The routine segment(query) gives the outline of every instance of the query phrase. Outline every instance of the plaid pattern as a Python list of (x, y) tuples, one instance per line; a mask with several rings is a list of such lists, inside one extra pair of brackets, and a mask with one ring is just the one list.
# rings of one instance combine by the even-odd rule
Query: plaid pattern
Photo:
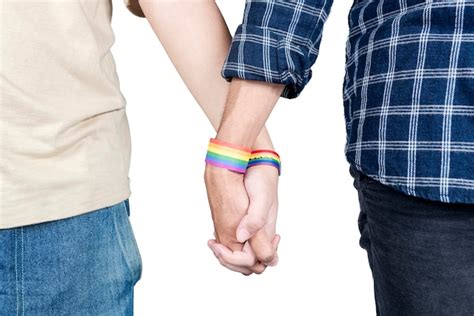
[[(474, 0), (448, 0), (356, 0), (350, 10), (348, 19), (350, 31), (346, 47), (346, 74), (344, 80), (343, 95), (347, 137), (344, 151), (348, 162), (358, 170), (378, 181), (411, 195), (444, 202), (474, 203)], [(289, 1), (271, 0), (263, 1), (247, 0), (244, 20), (237, 30), (222, 72), (223, 77), (229, 80), (233, 77), (286, 84), (282, 97), (296, 98), (311, 78), (311, 68), (317, 57), (323, 28), (332, 4), (332, 0), (297, 0)]]

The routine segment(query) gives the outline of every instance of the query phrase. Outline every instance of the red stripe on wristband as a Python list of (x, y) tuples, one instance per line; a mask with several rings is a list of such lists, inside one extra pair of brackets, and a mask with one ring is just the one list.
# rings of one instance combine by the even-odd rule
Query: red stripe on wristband
[(269, 165), (275, 167), (278, 171), (279, 176), (281, 173), (281, 162), (279, 154), (274, 151), (270, 150), (254, 150), (251, 154), (247, 167), (247, 169), (254, 166), (261, 165)]
[(271, 153), (275, 155), (279, 158), (280, 158), (279, 154), (277, 152), (270, 150), (255, 150), (251, 152), (252, 156), (253, 154), (264, 153)]

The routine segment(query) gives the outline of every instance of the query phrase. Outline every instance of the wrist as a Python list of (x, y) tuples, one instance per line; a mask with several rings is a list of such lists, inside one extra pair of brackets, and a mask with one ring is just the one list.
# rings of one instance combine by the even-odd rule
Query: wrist
[(231, 171), (238, 174), (245, 174), (250, 167), (265, 165), (273, 167), (280, 173), (281, 168), (280, 155), (271, 149), (265, 149), (251, 150), (251, 148), (233, 144), (229, 142), (211, 138), (209, 142), (208, 149), (205, 161), (207, 166), (205, 173), (206, 177), (216, 174), (222, 174), (224, 170)]
[(264, 150), (256, 150), (252, 151), (249, 161), (247, 165), (247, 170), (252, 167), (261, 166), (265, 166), (272, 167), (278, 171), (278, 175), (282, 174), (281, 173), (281, 162), (280, 157), (278, 153), (272, 150), (262, 149)]
[(239, 128), (234, 125), (228, 126), (223, 125), (218, 131), (215, 139), (225, 142), (238, 145), (239, 146), (251, 148), (255, 141), (257, 135), (253, 134), (248, 130), (243, 129), (245, 128)]
[(215, 138), (218, 140), (242, 146), (249, 147), (253, 150), (265, 149), (270, 150), (275, 150), (269, 134), (266, 128), (267, 127), (263, 127), (258, 134), (254, 131), (253, 133), (250, 129), (246, 129), (246, 131), (241, 133), (236, 133), (240, 130), (237, 128), (228, 128), (227, 125), (222, 125), (217, 134)]
[(208, 164), (206, 164), (205, 170), (204, 177), (207, 182), (211, 182), (215, 179), (222, 179), (221, 182), (226, 180), (224, 179), (230, 179), (234, 180), (236, 178), (243, 178), (244, 174), (238, 173), (224, 168), (218, 167)]
[(277, 101), (278, 100), (285, 85), (265, 82), (254, 80), (243, 80), (235, 77), (231, 82), (225, 108), (219, 129), (216, 138), (228, 142), (248, 147), (254, 146), (256, 140)]
[(252, 150), (266, 149), (269, 150), (275, 150), (269, 134), (265, 126), (260, 132), (257, 138), (252, 146)]
[(205, 161), (207, 165), (211, 165), (218, 168), (227, 169), (238, 173), (245, 174), (249, 160), (251, 156), (252, 151), (250, 147), (246, 147), (238, 145), (225, 141), (219, 140), (215, 138), (211, 138), (209, 142), (208, 149)]

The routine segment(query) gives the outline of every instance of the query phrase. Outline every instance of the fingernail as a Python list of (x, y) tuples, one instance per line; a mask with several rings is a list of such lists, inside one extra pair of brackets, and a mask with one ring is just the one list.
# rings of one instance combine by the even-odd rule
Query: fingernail
[(243, 242), (247, 241), (250, 237), (251, 236), (250, 232), (249, 232), (245, 229), (240, 229), (237, 233), (237, 239), (239, 242)]

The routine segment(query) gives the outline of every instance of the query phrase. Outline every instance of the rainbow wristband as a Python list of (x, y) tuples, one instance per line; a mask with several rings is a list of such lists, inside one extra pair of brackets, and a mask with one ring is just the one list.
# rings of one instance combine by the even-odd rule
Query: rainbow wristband
[(251, 154), (251, 149), (246, 147), (234, 145), (226, 142), (221, 141), (211, 138), (209, 144), (207, 154), (205, 161), (207, 164), (222, 168), (228, 169), (240, 173), (245, 173), (247, 169), (248, 164)]
[(267, 165), (274, 166), (278, 171), (279, 176), (281, 173), (281, 163), (280, 156), (275, 151), (267, 150), (256, 150), (251, 152), (251, 156), (249, 160), (247, 168), (258, 165)]

